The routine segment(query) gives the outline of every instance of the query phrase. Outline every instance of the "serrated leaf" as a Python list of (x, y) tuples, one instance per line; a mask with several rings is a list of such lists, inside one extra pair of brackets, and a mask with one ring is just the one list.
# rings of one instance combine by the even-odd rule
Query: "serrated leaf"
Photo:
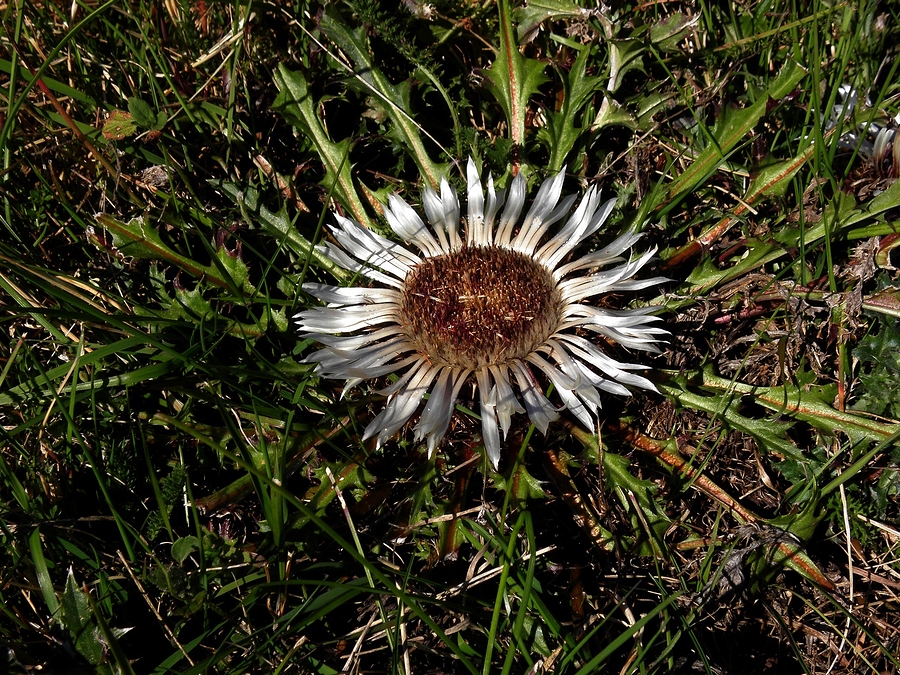
[(801, 546), (788, 535), (778, 536), (777, 529), (766, 534), (775, 542), (768, 542), (749, 555), (747, 562), (752, 571), (751, 575), (757, 582), (751, 585), (753, 591), (759, 591), (760, 583), (768, 585), (783, 566), (800, 574), (807, 579), (832, 592), (837, 588), (822, 572)]
[(135, 313), (146, 316), (164, 317), (171, 320), (184, 320), (198, 325), (215, 324), (215, 330), (244, 338), (259, 338), (267, 331), (270, 318), (279, 320), (274, 323), (282, 326), (281, 331), (288, 329), (283, 310), (274, 311), (269, 308), (262, 308), (259, 319), (252, 323), (243, 323), (225, 316), (218, 312), (211, 301), (205, 297), (204, 290), (199, 284), (191, 289), (176, 288), (172, 297), (165, 290), (168, 284), (164, 274), (154, 262), (151, 266), (151, 275), (158, 292), (161, 309), (135, 308)]
[(227, 288), (231, 285), (215, 266), (203, 265), (177, 253), (163, 242), (156, 229), (148, 224), (143, 217), (139, 216), (125, 223), (105, 214), (98, 214), (96, 218), (99, 225), (104, 228), (112, 235), (114, 244), (123, 255), (145, 259), (166, 261), (198, 278), (206, 278), (213, 284)]
[(313, 144), (327, 174), (322, 184), (329, 190), (333, 189), (338, 200), (352, 215), (355, 220), (367, 227), (371, 227), (372, 223), (354, 186), (351, 174), (351, 166), (348, 159), (351, 141), (347, 139), (335, 142), (330, 137), (319, 118), (317, 105), (310, 92), (306, 78), (298, 71), (292, 71), (281, 64), (275, 74), (274, 79), (279, 92), (272, 107), (282, 114), (288, 122), (302, 130)]
[(547, 126), (538, 133), (546, 136), (551, 155), (547, 170), (551, 174), (560, 171), (580, 135), (584, 129), (584, 121), (579, 119), (584, 115), (585, 106), (589, 103), (600, 86), (601, 78), (587, 75), (587, 65), (595, 47), (591, 44), (579, 48), (578, 56), (563, 80), (564, 97), (559, 112), (547, 111)]
[(691, 29), (699, 20), (701, 15), (697, 14), (693, 17), (689, 17), (679, 12), (676, 12), (662, 19), (652, 26), (649, 35), (650, 41), (658, 48), (663, 51), (676, 51), (679, 43), (689, 34)]
[(535, 94), (542, 83), (547, 79), (544, 73), (545, 65), (541, 62), (523, 56), (519, 51), (513, 30), (509, 8), (509, 0), (499, 0), (498, 5), (500, 20), (500, 46), (495, 60), (485, 74), (485, 83), (505, 113), (509, 129), (509, 138), (515, 146), (521, 148), (524, 144), (526, 111), (529, 99)]
[(664, 111), (667, 107), (677, 96), (672, 92), (655, 92), (647, 94), (642, 93), (633, 101), (636, 107), (635, 114), (635, 127), (639, 129), (648, 129), (653, 123), (653, 117), (658, 113)]
[(724, 269), (719, 269), (713, 260), (707, 258), (700, 262), (686, 279), (688, 286), (683, 292), (685, 299), (677, 301), (669, 305), (675, 307), (682, 306), (696, 302), (696, 298), (704, 296), (717, 287), (733, 279), (740, 278), (749, 272), (783, 256), (785, 252), (784, 248), (771, 240), (763, 241), (748, 239), (746, 242), (747, 252), (738, 262)]
[(242, 289), (245, 294), (250, 295), (254, 294), (256, 289), (249, 281), (249, 271), (247, 266), (241, 258), (230, 253), (226, 248), (222, 247), (216, 251), (216, 257), (225, 274), (229, 277), (235, 287)]
[[(856, 206), (852, 196), (840, 191), (830, 203), (821, 221), (805, 232), (805, 244), (810, 245), (827, 236), (834, 237), (840, 232), (845, 232), (848, 236), (863, 237), (896, 232), (896, 226), (891, 222), (886, 222), (890, 211), (900, 206), (900, 181), (894, 181), (885, 190), (872, 200)], [(885, 228), (878, 232), (870, 232), (868, 227), (858, 228), (861, 223), (871, 220), (887, 224)], [(830, 212), (834, 207), (834, 200), (837, 200), (838, 209), (835, 217), (828, 218)]]
[[(315, 469), (314, 474), (319, 484), (310, 488), (304, 498), (310, 510), (316, 513), (320, 513), (332, 502), (336, 495), (331, 479), (327, 475), (326, 468), (330, 467), (338, 488), (343, 491), (356, 488), (363, 488), (373, 481), (373, 476), (365, 470), (363, 466), (352, 460), (346, 462), (324, 465)], [(303, 527), (309, 522), (309, 518), (305, 516), (300, 516), (290, 525), (298, 529)]]
[(860, 398), (852, 406), (854, 410), (859, 410), (878, 415), (890, 414), (893, 418), (900, 418), (900, 332), (895, 321), (891, 320), (884, 323), (877, 334), (869, 334), (860, 343), (853, 353), (854, 358), (859, 360), (861, 364), (860, 381), (862, 390)]
[(591, 16), (591, 10), (582, 7), (574, 0), (529, 0), (525, 6), (515, 9), (514, 14), (517, 25), (517, 36), (520, 41), (526, 43), (530, 41), (542, 23), (547, 20), (583, 20)]
[[(744, 201), (751, 205), (758, 201), (762, 197), (779, 197), (784, 195), (793, 178), (797, 173), (814, 154), (814, 146), (810, 145), (793, 158), (757, 169), (745, 194)], [(743, 215), (744, 211), (740, 211), (736, 215)]]
[(337, 265), (321, 252), (308, 240), (302, 236), (283, 208), (277, 213), (271, 211), (262, 204), (257, 189), (250, 187), (242, 188), (234, 183), (211, 179), (209, 183), (238, 205), (249, 223), (254, 223), (260, 226), (281, 245), (285, 246), (302, 260), (310, 259), (337, 279), (345, 282), (350, 279), (350, 274)]
[(286, 310), (282, 308), (283, 309), (272, 309), (264, 316), (269, 316), (275, 328), (275, 330), (282, 333), (287, 331), (290, 325), (290, 323), (286, 315)]
[(604, 479), (608, 487), (616, 487), (631, 491), (637, 494), (652, 494), (656, 489), (655, 485), (650, 480), (639, 479), (631, 474), (628, 470), (631, 462), (628, 458), (618, 454), (604, 451), (603, 456)]
[(787, 416), (807, 422), (816, 428), (831, 434), (838, 430), (848, 435), (854, 442), (864, 439), (880, 442), (890, 437), (900, 429), (900, 422), (880, 422), (865, 416), (837, 410), (826, 401), (822, 400), (823, 392), (815, 389), (807, 391), (792, 385), (773, 387), (760, 387), (732, 381), (715, 375), (711, 367), (706, 367), (702, 374), (704, 386), (717, 392), (728, 391), (734, 394), (750, 396), (757, 403), (783, 416)]
[(810, 495), (799, 512), (791, 513), (764, 521), (769, 525), (790, 533), (802, 542), (808, 542), (823, 519), (824, 513), (819, 507), (819, 494), (814, 477), (810, 477), (807, 482), (806, 492)]
[[(605, 452), (603, 456), (604, 478), (605, 486), (613, 490), (625, 510), (632, 513), (631, 521), (634, 532), (634, 553), (638, 555), (661, 555), (659, 544), (671, 522), (660, 510), (653, 497), (657, 486), (650, 481), (637, 478), (628, 471), (630, 460), (615, 453)], [(642, 515), (638, 516), (634, 509), (640, 509)]]
[(123, 255), (140, 259), (167, 259), (175, 263), (179, 256), (169, 249), (162, 241), (156, 229), (150, 226), (141, 215), (125, 223), (121, 223), (101, 213), (98, 217), (98, 222), (111, 233), (114, 245), (120, 250)]
[(503, 491), (511, 491), (513, 496), (519, 503), (523, 503), (530, 499), (546, 498), (547, 494), (543, 488), (540, 481), (530, 474), (523, 463), (518, 463), (515, 473), (509, 478), (498, 473), (493, 474), (494, 483), (497, 488)]
[(354, 76), (348, 83), (363, 82), (367, 92), (380, 97), (386, 104), (385, 111), (392, 121), (391, 135), (406, 148), (416, 163), (422, 175), (434, 188), (438, 187), (441, 178), (448, 166), (433, 162), (425, 149), (421, 130), (413, 117), (409, 94), (409, 82), (394, 86), (377, 67), (370, 55), (363, 36), (363, 27), (356, 31), (351, 30), (327, 12), (321, 16), (319, 26), (323, 33), (339, 47), (350, 59), (355, 67)]
[[(706, 412), (725, 422), (730, 428), (750, 434), (765, 452), (774, 452), (782, 456), (801, 461), (804, 454), (786, 438), (786, 432), (792, 426), (792, 422), (756, 418), (743, 415), (739, 411), (743, 391), (738, 389), (739, 385), (723, 378), (716, 378), (716, 391), (710, 396), (690, 390), (682, 378), (675, 378), (671, 381), (678, 384), (665, 384), (660, 386), (664, 391), (686, 407)], [(711, 370), (704, 371), (704, 384), (709, 385), (713, 376)]]
[(606, 95), (602, 102), (600, 109), (591, 125), (592, 132), (608, 126), (625, 126), (634, 129), (638, 127), (635, 119), (628, 110)]
[(204, 323), (211, 320), (215, 317), (215, 313), (210, 302), (203, 295), (199, 287), (192, 289), (176, 289), (175, 296), (177, 303), (183, 310), (178, 313), (180, 317), (189, 319), (196, 323)]

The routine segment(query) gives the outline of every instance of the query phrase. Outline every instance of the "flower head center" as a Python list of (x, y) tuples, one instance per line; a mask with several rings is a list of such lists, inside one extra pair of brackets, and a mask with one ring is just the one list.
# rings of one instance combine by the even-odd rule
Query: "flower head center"
[(561, 297), (550, 271), (529, 256), (512, 250), (493, 246), (466, 246), (449, 253), (427, 258), (413, 268), (404, 282), (401, 305), (402, 328), (419, 352), (435, 364), (476, 370), (484, 366), (504, 364), (512, 360), (523, 359), (556, 331), (560, 321)]

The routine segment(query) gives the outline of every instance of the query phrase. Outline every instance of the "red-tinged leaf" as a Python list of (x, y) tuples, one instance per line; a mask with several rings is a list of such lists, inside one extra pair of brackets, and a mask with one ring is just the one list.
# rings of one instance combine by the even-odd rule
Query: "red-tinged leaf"
[(900, 288), (893, 287), (884, 289), (864, 299), (862, 308), (900, 318)]
[(503, 109), (509, 126), (510, 138), (516, 148), (521, 148), (524, 143), (525, 127), (525, 114), (530, 97), (537, 92), (540, 85), (547, 79), (544, 73), (545, 65), (541, 62), (524, 57), (519, 51), (512, 25), (508, 0), (500, 0), (498, 7), (500, 19), (500, 44), (497, 57), (492, 65), (485, 73), (485, 83)]
[(109, 115), (102, 128), (102, 135), (106, 138), (112, 140), (121, 140), (134, 134), (137, 129), (137, 125), (134, 121), (131, 114), (127, 112), (119, 110), (114, 110)]

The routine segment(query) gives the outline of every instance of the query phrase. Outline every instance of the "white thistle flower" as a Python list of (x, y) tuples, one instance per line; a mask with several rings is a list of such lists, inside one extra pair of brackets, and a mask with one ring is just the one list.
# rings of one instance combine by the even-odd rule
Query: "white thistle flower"
[(430, 456), (448, 429), (460, 389), (473, 378), (479, 393), (484, 445), (495, 469), (499, 463), (501, 430), (505, 439), (513, 414), (525, 412), (543, 434), (559, 411), (544, 395), (540, 381), (551, 382), (563, 405), (590, 430), (601, 404), (600, 391), (629, 396), (628, 386), (656, 390), (649, 380), (632, 372), (643, 367), (616, 361), (584, 335), (591, 331), (631, 349), (653, 351), (663, 329), (653, 326), (652, 308), (612, 311), (585, 302), (609, 292), (632, 291), (661, 283), (663, 278), (633, 279), (651, 259), (656, 249), (626, 261), (620, 255), (636, 243), (641, 235), (627, 232), (604, 248), (571, 261), (571, 251), (600, 228), (614, 207), (615, 199), (600, 203), (600, 193), (592, 186), (563, 226), (550, 237), (547, 230), (567, 215), (576, 201), (575, 195), (560, 199), (564, 173), (544, 182), (524, 219), (519, 219), (525, 203), (525, 180), (518, 174), (507, 190), (495, 190), (492, 177), (488, 177), (486, 198), (473, 160), (467, 164), (468, 215), (461, 225), (457, 193), (442, 179), (440, 194), (426, 187), (422, 201), (430, 229), (405, 201), (392, 194), (383, 212), (392, 230), (417, 253), (336, 214), (337, 227), (328, 227), (337, 244), (326, 243), (318, 249), (340, 266), (375, 281), (379, 286), (343, 288), (308, 282), (302, 288), (328, 305), (298, 314), (300, 331), (325, 346), (306, 359), (322, 377), (347, 380), (344, 392), (363, 381), (396, 373), (400, 378), (381, 392), (389, 398), (385, 408), (366, 428), (364, 438), (376, 436), (378, 445), (397, 434), (417, 411), (424, 396), (430, 394), (414, 429), (416, 442), (426, 438)]

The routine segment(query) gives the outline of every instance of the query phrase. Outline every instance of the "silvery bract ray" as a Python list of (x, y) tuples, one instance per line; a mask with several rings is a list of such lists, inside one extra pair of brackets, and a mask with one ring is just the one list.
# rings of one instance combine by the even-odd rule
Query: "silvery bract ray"
[[(634, 372), (643, 366), (613, 360), (598, 344), (610, 340), (630, 349), (656, 351), (658, 336), (667, 332), (655, 325), (654, 308), (611, 310), (589, 304), (606, 293), (638, 290), (665, 281), (660, 277), (638, 280), (633, 277), (650, 261), (656, 250), (626, 260), (620, 255), (637, 243), (641, 234), (626, 232), (603, 249), (572, 259), (572, 251), (601, 227), (614, 207), (615, 199), (601, 203), (599, 191), (591, 187), (574, 210), (576, 196), (561, 197), (563, 172), (543, 183), (524, 219), (525, 180), (518, 174), (507, 190), (495, 190), (492, 177), (487, 178), (486, 194), (472, 159), (467, 164), (467, 217), (462, 221), (457, 193), (442, 179), (440, 194), (426, 187), (422, 201), (430, 226), (401, 198), (391, 194), (384, 212), (391, 229), (411, 248), (395, 243), (338, 214), (337, 225), (329, 228), (336, 243), (326, 243), (319, 249), (339, 266), (373, 280), (373, 287), (342, 288), (318, 283), (304, 283), (304, 290), (327, 304), (298, 314), (300, 332), (324, 345), (307, 359), (322, 377), (346, 380), (345, 391), (365, 380), (395, 374), (399, 378), (382, 392), (389, 397), (385, 409), (366, 427), (365, 438), (376, 436), (379, 445), (399, 432), (419, 409), (425, 395), (429, 396), (414, 428), (416, 441), (425, 439), (432, 454), (448, 428), (460, 389), (469, 381), (478, 386), (484, 445), (494, 468), (499, 464), (501, 436), (508, 432), (513, 414), (525, 412), (542, 433), (560, 411), (545, 395), (541, 384), (551, 383), (564, 408), (590, 429), (601, 405), (601, 392), (629, 396), (628, 386), (656, 390), (650, 381)], [(549, 228), (569, 216), (562, 227), (551, 233)], [(592, 332), (603, 337), (589, 340)]]

